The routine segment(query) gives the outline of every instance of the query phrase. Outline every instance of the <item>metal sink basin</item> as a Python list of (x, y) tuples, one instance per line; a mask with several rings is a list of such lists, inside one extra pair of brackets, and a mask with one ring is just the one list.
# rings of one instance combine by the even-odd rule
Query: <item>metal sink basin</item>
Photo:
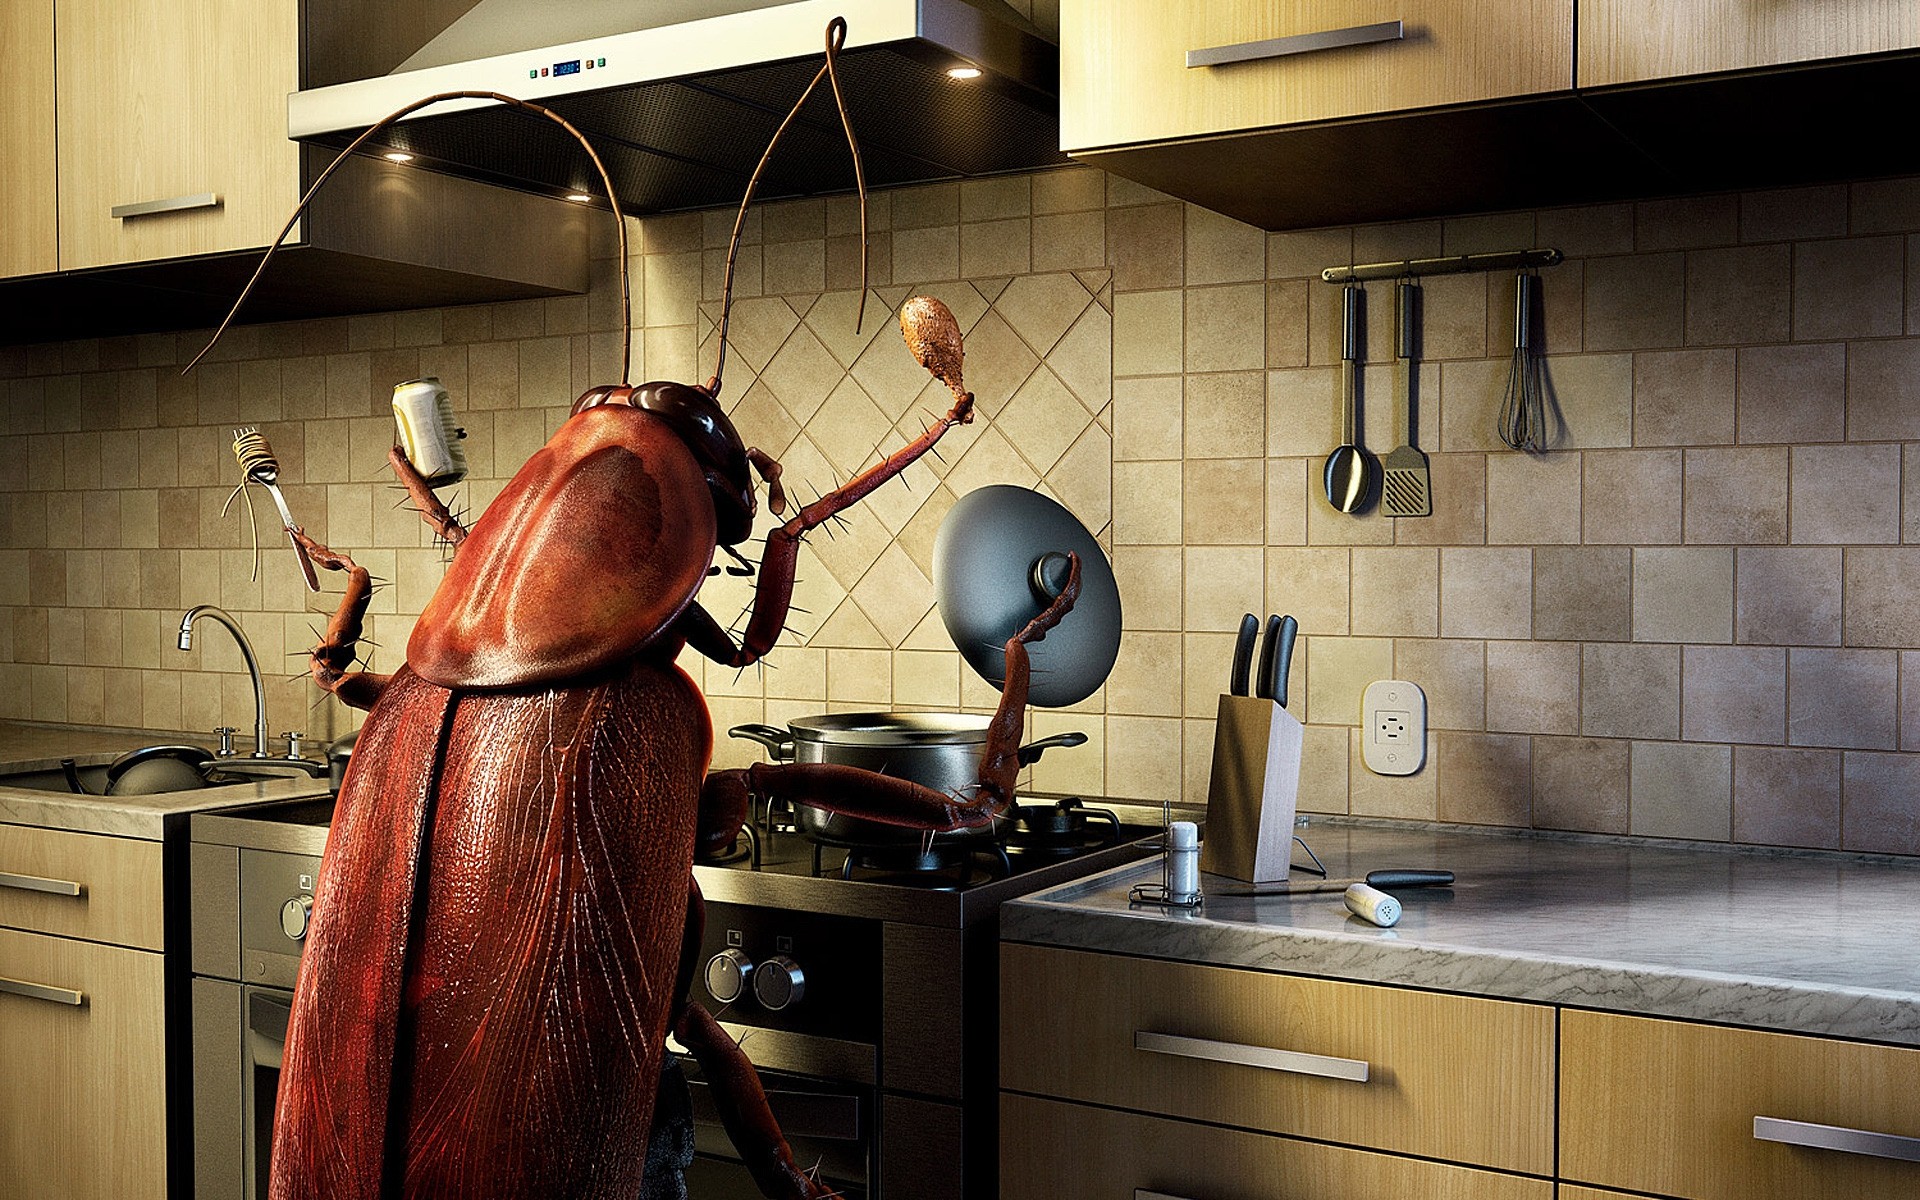
[[(233, 784), (260, 782), (286, 778), (307, 779), (327, 777), (327, 764), (307, 759), (239, 757), (215, 760), (210, 769), (197, 782), (186, 782), (189, 777), (185, 771), (176, 770), (166, 777), (172, 786), (145, 786), (127, 794), (165, 795)], [(64, 795), (76, 795), (60, 766), (0, 774), (0, 787)], [(102, 763), (77, 767), (80, 782), (87, 793), (97, 795), (108, 794), (110, 764)]]

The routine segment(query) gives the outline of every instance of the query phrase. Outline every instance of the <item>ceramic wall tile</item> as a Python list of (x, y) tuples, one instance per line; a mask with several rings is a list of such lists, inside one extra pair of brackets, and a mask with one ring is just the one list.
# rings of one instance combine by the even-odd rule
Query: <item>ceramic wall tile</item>
[(1725, 746), (1635, 741), (1631, 749), (1631, 790), (1629, 831), (1635, 835), (1725, 842), (1731, 838), (1732, 748)]
[(1838, 751), (1743, 745), (1734, 747), (1733, 788), (1733, 841), (1752, 844), (1835, 849), (1840, 845), (1843, 753)]
[(1920, 818), (1912, 799), (1920, 785), (1920, 756), (1882, 753), (1849, 752), (1844, 755), (1842, 803), (1842, 848), (1850, 850), (1907, 855), (1920, 854)]
[(1627, 833), (1631, 742), (1612, 738), (1535, 737), (1532, 748), (1532, 824), (1539, 828), (1611, 834)]
[(1444, 733), (1437, 736), (1437, 814), (1440, 820), (1451, 822), (1525, 827), (1531, 823), (1531, 739), (1523, 736), (1496, 734)]
[(1838, 342), (1741, 347), (1737, 360), (1738, 441), (1745, 443), (1796, 443), (1840, 441), (1846, 437), (1846, 345)]
[(1896, 745), (1897, 711), (1897, 656), (1890, 650), (1796, 648), (1788, 651), (1788, 743), (1797, 746), (1819, 746), (1864, 749), (1891, 749)]
[[(991, 482), (1036, 488), (1067, 503), (1111, 550), (1125, 610), (1122, 657), (1106, 687), (1073, 711), (1035, 715), (1034, 728), (1087, 727), (1082, 759), (1050, 758), (1030, 778), (1077, 791), (1205, 800), (1216, 701), (1240, 613), (1292, 612), (1304, 629), (1290, 690), (1308, 729), (1302, 809), (1800, 846), (1916, 851), (1908, 794), (1920, 743), (1920, 626), (1907, 610), (1920, 536), (1920, 384), (1920, 182), (1888, 180), (1269, 234), (1083, 166), (874, 193), (868, 322), (854, 329), (860, 253), (852, 199), (780, 201), (750, 213), (736, 278), (725, 403), (744, 439), (782, 461), (790, 494), (808, 499), (908, 439), (946, 402), (879, 314), (916, 290), (942, 297), (962, 323), (977, 420), (803, 551), (792, 632), (763, 674), (690, 667), (721, 723), (881, 705), (990, 709), (998, 695), (959, 663), (931, 601), (934, 542), (958, 495)], [(192, 377), (173, 372), (188, 347), (175, 335), (99, 339), (1, 354), (0, 501), (0, 708), (7, 716), (126, 725), (210, 720), (250, 701), (236, 657), (211, 641), (197, 666), (169, 650), (182, 604), (212, 599), (239, 610), (264, 655), (309, 641), (305, 588), (269, 543), (256, 581), (244, 517), (219, 513), (235, 478), (227, 430), (260, 423), (279, 450), (289, 501), (308, 528), (390, 580), (368, 617), (386, 666), (446, 569), (426, 527), (387, 490), (388, 388), (399, 378), (435, 373), (452, 391), (474, 473), (449, 499), (476, 513), (560, 424), (573, 394), (618, 370), (620, 302), (611, 239), (601, 239), (589, 295), (242, 328)], [(1320, 487), (1325, 456), (1340, 440), (1340, 291), (1317, 278), (1325, 266), (1525, 244), (1556, 244), (1569, 259), (1543, 272), (1537, 341), (1554, 432), (1544, 457), (1512, 454), (1497, 433), (1512, 370), (1513, 277), (1456, 274), (1423, 279), (1418, 444), (1431, 455), (1432, 517), (1335, 513)], [(710, 367), (732, 210), (633, 220), (634, 377), (700, 379)], [(1387, 676), (1421, 684), (1433, 732), (1427, 767), (1409, 780), (1373, 776), (1356, 758), (1359, 689)], [(1398, 443), (1391, 281), (1368, 285), (1361, 441), (1378, 454)], [(274, 695), (272, 717), (315, 730), (350, 729), (359, 717), (299, 683)], [(729, 618), (751, 600), (750, 582), (710, 580), (702, 599)], [(715, 761), (748, 761), (753, 747), (724, 745)]]
[(1781, 342), (1789, 336), (1791, 311), (1791, 249), (1784, 244), (1702, 250), (1688, 255), (1686, 270), (1686, 341), (1691, 345), (1721, 345)]
[(1895, 235), (1801, 242), (1796, 245), (1794, 265), (1793, 338), (1798, 341), (1899, 335), (1904, 329), (1904, 241)]

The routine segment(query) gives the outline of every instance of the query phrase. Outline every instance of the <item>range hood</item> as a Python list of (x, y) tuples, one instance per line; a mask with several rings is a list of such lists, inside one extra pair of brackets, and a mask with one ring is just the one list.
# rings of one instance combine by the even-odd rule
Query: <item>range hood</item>
[[(426, 96), (449, 91), (495, 91), (551, 107), (583, 132), (601, 155), (623, 207), (637, 214), (735, 204), (774, 130), (820, 65), (827, 23), (843, 16), (849, 28), (837, 68), (871, 188), (1066, 164), (1057, 129), (1057, 51), (1036, 28), (999, 0), (591, 0), (566, 6), (538, 0), (440, 0), (441, 24), (388, 74), (302, 90), (289, 97), (289, 134), (296, 140), (339, 147), (389, 113)], [(554, 196), (605, 191), (580, 147), (550, 122), (485, 101), (448, 101), (385, 131), (371, 150), (413, 154), (418, 165)], [(852, 190), (852, 168), (830, 93), (823, 83), (787, 134), (760, 184), (763, 199)], [(363, 24), (395, 6), (309, 0), (310, 45), (381, 44)], [(352, 29), (315, 29), (315, 22), (350, 21)], [(957, 81), (948, 71), (974, 67), (979, 76)]]

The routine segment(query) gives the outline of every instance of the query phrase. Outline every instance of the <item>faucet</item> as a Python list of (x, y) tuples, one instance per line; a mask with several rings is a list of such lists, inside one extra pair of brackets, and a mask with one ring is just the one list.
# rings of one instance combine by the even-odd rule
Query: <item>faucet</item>
[(251, 680), (255, 704), (255, 757), (264, 758), (268, 756), (268, 728), (263, 681), (252, 647), (240, 625), (229, 613), (214, 605), (202, 604), (189, 609), (183, 617), (179, 628), (178, 647), (182, 652), (192, 650), (192, 626), (199, 617), (211, 617), (227, 628), (238, 644)]

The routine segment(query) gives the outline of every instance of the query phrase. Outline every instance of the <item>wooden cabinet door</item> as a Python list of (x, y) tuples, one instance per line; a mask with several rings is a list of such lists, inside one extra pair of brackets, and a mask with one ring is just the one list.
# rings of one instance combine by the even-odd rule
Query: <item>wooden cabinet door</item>
[[(1419, 0), (1411, 4), (1381, 0), (1126, 0), (1061, 0), (1061, 127), (1063, 148), (1069, 152), (1569, 90), (1573, 79), (1573, 6), (1570, 0)], [(1359, 29), (1399, 21), (1402, 37), (1190, 68), (1188, 52)]]
[[(71, 269), (244, 249), (269, 243), (298, 197), (298, 152), (286, 135), (286, 95), (298, 88), (298, 4), (290, 0), (57, 0), (60, 268)], [(180, 205), (145, 215), (115, 217), (113, 210), (126, 205)]]
[(1548, 1179), (1485, 1171), (1451, 1164), (1005, 1093), (1001, 1116), (1001, 1200), (1329, 1200), (1347, 1198), (1405, 1197), (1423, 1200), (1551, 1200), (1554, 1186)]
[(0, 1200), (159, 1200), (166, 1195), (166, 1110), (163, 975), (161, 954), (0, 928), (0, 1062), (6, 1078), (0, 1089)]
[[(1920, 1050), (1569, 1009), (1561, 1017), (1560, 1176), (1567, 1180), (1697, 1200), (1843, 1200), (1920, 1195), (1920, 1163), (1882, 1155), (1920, 1153)], [(1812, 1144), (1851, 1132), (1863, 1133), (1845, 1150)]]
[(156, 950), (164, 948), (163, 893), (163, 850), (161, 842), (0, 823), (0, 926)]
[(0, 277), (45, 273), (57, 268), (55, 144), (54, 0), (0, 0), (0, 78), (6, 79), (7, 99), (0, 107)]
[(1577, 82), (1582, 88), (1760, 68), (1920, 48), (1920, 7), (1911, 0), (1794, 0), (1790, 3), (1755, 3), (1751, 0), (1582, 0), (1579, 6), (1579, 56)]
[(1552, 1174), (1555, 1012), (1545, 1006), (1019, 944), (1002, 944), (1001, 1087), (1090, 1103), (1543, 1175)]

